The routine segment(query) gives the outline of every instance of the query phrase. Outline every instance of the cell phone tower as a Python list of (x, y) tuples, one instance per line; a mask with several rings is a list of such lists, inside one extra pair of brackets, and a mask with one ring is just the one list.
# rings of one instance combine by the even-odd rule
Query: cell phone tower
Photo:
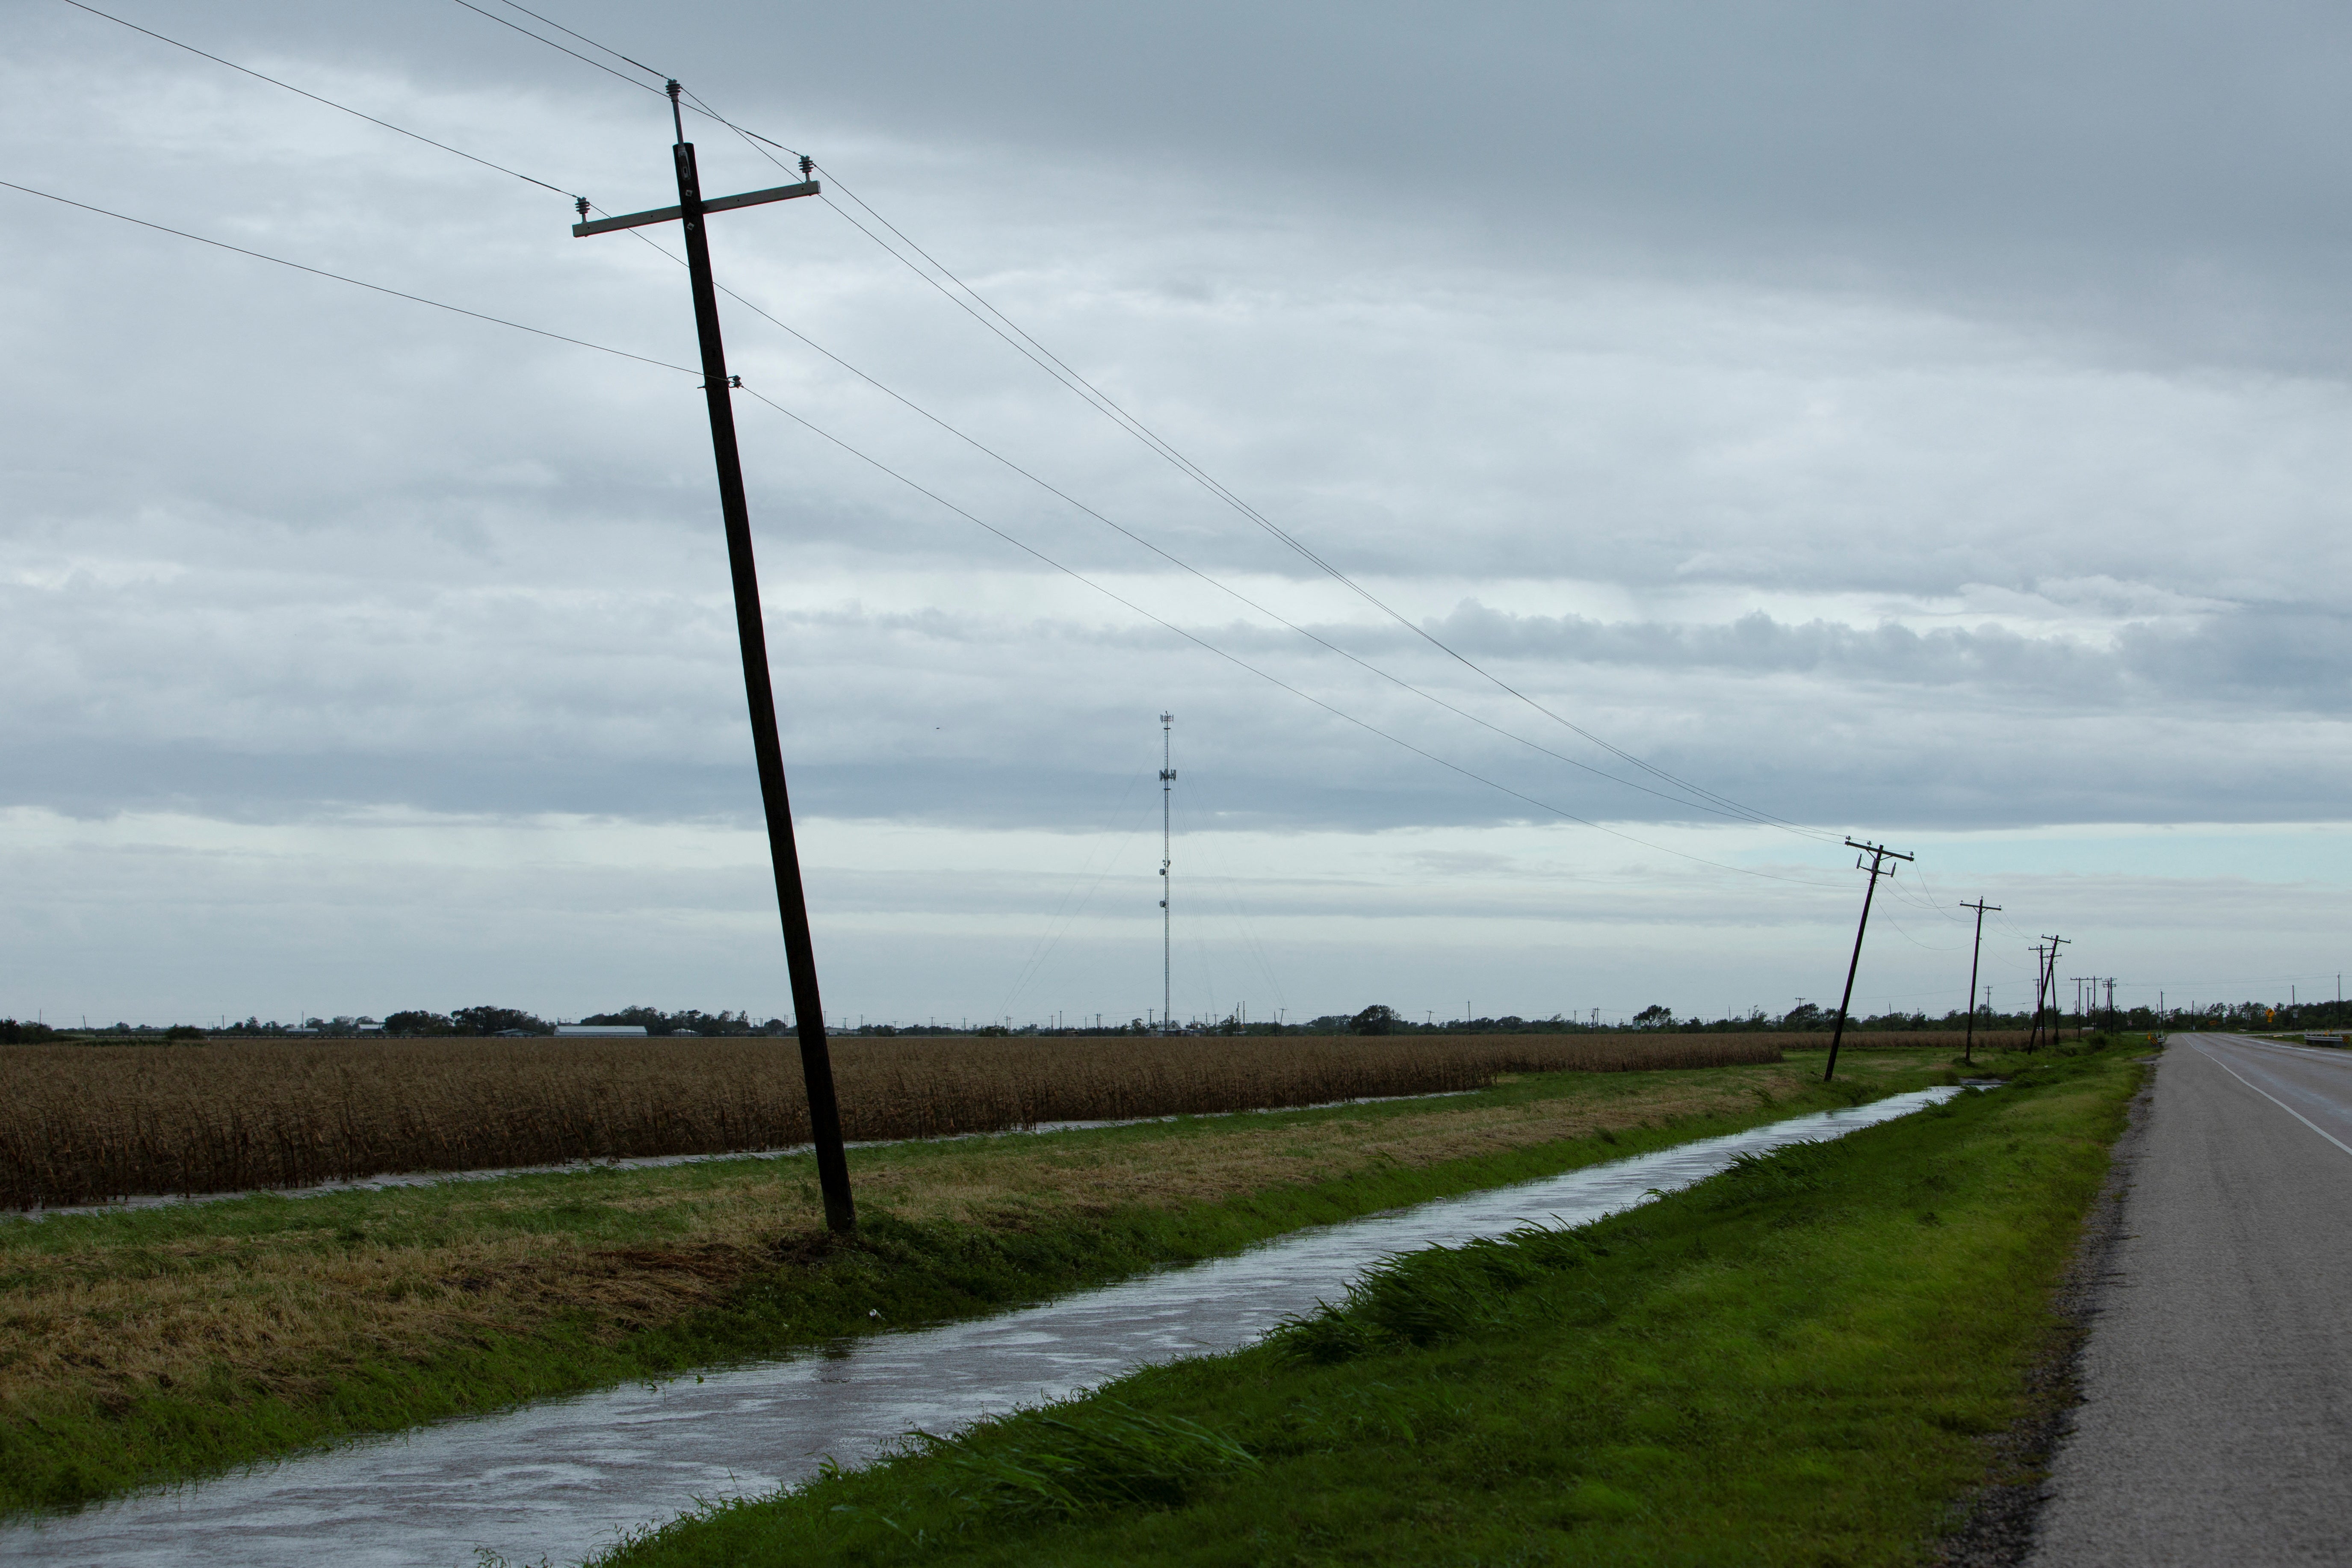
[(1172, 994), (1172, 917), (1170, 911), (1172, 784), (1177, 775), (1172, 766), (1172, 714), (1164, 710), (1160, 717), (1163, 729), (1163, 767), (1159, 774), (1163, 787), (1163, 858), (1160, 872), (1163, 879), (1160, 904), (1163, 913), (1163, 1003), (1160, 1026), (1163, 1034), (1172, 1034), (1172, 1014), (1170, 1009)]

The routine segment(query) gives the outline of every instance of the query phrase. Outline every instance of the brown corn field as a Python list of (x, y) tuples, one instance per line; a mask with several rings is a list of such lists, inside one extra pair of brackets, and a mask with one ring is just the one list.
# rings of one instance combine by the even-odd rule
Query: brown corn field
[[(461, 1170), (791, 1147), (809, 1136), (797, 1044), (787, 1038), (244, 1040), (183, 1045), (0, 1046), (0, 1206), (21, 1208), (92, 1203), (130, 1195), (278, 1188), (394, 1173)], [(832, 1047), (846, 1138), (873, 1141), (1008, 1131), (1050, 1122), (1218, 1112), (1484, 1088), (1504, 1073), (1686, 1068), (1780, 1061), (1783, 1045), (1822, 1044), (1819, 1037), (1481, 1035), (1387, 1037), (967, 1038), (839, 1039)]]

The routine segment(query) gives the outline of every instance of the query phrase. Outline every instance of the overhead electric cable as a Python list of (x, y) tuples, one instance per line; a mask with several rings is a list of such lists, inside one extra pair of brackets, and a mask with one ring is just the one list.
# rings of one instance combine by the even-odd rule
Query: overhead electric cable
[[(1819, 881), (1729, 865), (1644, 839), (1581, 816), (1465, 767), (1352, 715), (1160, 616), (980, 518), (748, 385), (742, 391), (818, 437), (1031, 556), (1199, 647), (1339, 719), (1454, 773), (1553, 815), (1627, 842), (1717, 869), (1798, 886), (1822, 887)], [(688, 375), (700, 374), (693, 369), (322, 269), (77, 201), (1, 179), (0, 187), (415, 303)]]
[[(1761, 826), (1774, 826), (1801, 836), (1819, 839), (1834, 837), (1817, 828), (1793, 821), (1747, 805), (1733, 798), (1683, 778), (1668, 770), (1659, 767), (1636, 754), (1618, 746), (1551, 709), (1474, 660), (1405, 616), (1368, 589), (1344, 571), (1325, 558), (1303, 542), (1273, 521), (1151, 430), (1138, 418), (1131, 415), (1078, 374), (1071, 370), (1056, 357), (1038, 345), (1038, 351), (1062, 368), (1060, 374), (1048, 367), (1045, 361), (1024, 349), (1021, 352), (1075, 394), (1127, 430), (1200, 484), (1211, 493), (1324, 573), (1345, 586), (1380, 612), (1430, 645), (1514, 699), (1594, 745), (1644, 773), (1689, 795), (1716, 804), (1718, 808), (1717, 815), (1723, 815), (1750, 821)], [(502, 18), (492, 16), (467, 0), (456, 0), (456, 3), (510, 27), (527, 37), (534, 37), (561, 52), (595, 66), (600, 69), (615, 76), (622, 75), (611, 68), (580, 56), (577, 52), (553, 41), (543, 37)], [(696, 95), (688, 91), (686, 95), (700, 111), (719, 123), (726, 125), (753, 143), (762, 142), (787, 152), (793, 151), (782, 144), (740, 126), (711, 108)], [(1036, 341), (1013, 322), (992, 304), (973, 291), (950, 271), (934, 260), (932, 265), (940, 267), (940, 271), (955, 281), (957, 285), (989, 311), (1034, 345)], [(894, 235), (900, 232), (855, 194), (833, 171), (826, 169), (825, 173), (828, 182), (835, 184), (887, 226), (890, 226)], [(562, 28), (568, 35), (614, 58), (627, 60), (627, 57), (570, 29)], [(852, 224), (895, 256), (897, 252), (870, 230), (850, 218)], [(923, 276), (944, 293), (948, 292), (944, 287), (930, 279), (903, 256), (898, 258)], [(912, 240), (906, 240), (908, 246), (929, 258), (928, 252), (923, 252)], [(835, 204), (827, 203), (848, 218), (848, 214)], [(660, 90), (645, 84), (632, 81), (632, 85), (646, 87), (647, 90)], [(651, 68), (639, 65), (638, 68), (650, 71)], [(998, 331), (998, 336), (1004, 337), (1004, 332)], [(524, 10), (520, 5), (515, 5), (514, 9)], [(512, 0), (502, 0), (507, 4), (512, 5)], [(551, 22), (547, 26), (561, 26)], [(537, 13), (524, 12), (536, 16)], [(992, 326), (991, 331), (998, 330)], [(633, 65), (638, 64), (631, 59)]]
[(62, 0), (67, 5), (321, 104), (505, 174), (576, 200), (576, 194), (409, 130), (134, 23), (76, 0)]
[[(719, 290), (794, 339), (933, 425), (1051, 495), (1164, 561), (1320, 647), (1431, 703), (1507, 739), (1595, 776), (1683, 807), (1742, 822), (1755, 819), (1702, 802), (1669, 794), (1558, 752), (1460, 707), (1337, 644), (1190, 563), (1074, 496), (853, 364), (723, 283)], [(634, 236), (680, 266), (685, 261), (641, 233)]]
[[(509, 28), (526, 37), (530, 38), (629, 84), (667, 98), (667, 83), (668, 79), (665, 78), (661, 86), (638, 81), (612, 68), (581, 54), (555, 41), (488, 11), (467, 0), (454, 0), (455, 4), (496, 24)], [(652, 72), (652, 68), (646, 67), (615, 51), (610, 49), (570, 29), (545, 19), (520, 5), (516, 5), (513, 8), (555, 27), (572, 37), (579, 39), (602, 52), (625, 61), (637, 68), (658, 76), (662, 73)], [(695, 104), (689, 104), (686, 107), (695, 108), (697, 112), (747, 135), (755, 134), (742, 131), (708, 109)], [(766, 138), (759, 137), (755, 139), (788, 152), (793, 151)]]
[[(1028, 360), (1230, 507), (1391, 619), (1514, 698), (1612, 754), (1686, 792), (1719, 803), (1725, 814), (1813, 837), (1831, 836), (1752, 807), (1663, 770), (1549, 709), (1406, 617), (1345, 572), (1248, 503), (1046, 347), (869, 205), (832, 169), (818, 164), (830, 187), (847, 196), (971, 300), (969, 304), (827, 197), (824, 199), (857, 229)], [(711, 116), (748, 137), (748, 133), (711, 110)]]
[[(1359, 656), (1212, 576), (1075, 498), (827, 349), (732, 289), (720, 284), (721, 290), (758, 316), (929, 422), (1068, 504), (1197, 578), (1321, 647), (1443, 709), (1538, 752), (1599, 777), (1681, 806), (1735, 820), (1755, 820), (1751, 816), (1657, 790), (1559, 752), (1463, 709)], [(573, 195), (555, 185), (74, 0), (65, 3), (356, 118), (557, 194)], [(686, 262), (639, 230), (631, 236), (681, 267)], [(748, 137), (752, 135), (705, 109), (705, 112)], [(515, 8), (543, 22), (547, 19), (517, 5)], [(604, 47), (583, 37), (592, 47)]]
[(567, 335), (343, 275), (132, 216), (1, 179), (3, 187), (142, 227), (184, 238), (319, 277), (521, 331), (689, 375), (700, 374), (691, 368)]
[(565, 54), (628, 84), (662, 96), (667, 96), (663, 88), (638, 81), (614, 68), (473, 4), (468, 0), (454, 0), (455, 4), (485, 18)]
[(512, 0), (500, 0), (502, 4), (596, 49), (666, 82), (668, 79), (667, 75), (606, 47)]
[(834, 170), (819, 165), (829, 185), (849, 197), (989, 313), (985, 317), (830, 200), (845, 219), (1031, 362), (1212, 494), (1391, 619), (1513, 698), (1618, 758), (1686, 793), (1717, 804), (1719, 813), (1811, 837), (1833, 837), (1750, 806), (1662, 769), (1558, 713), (1465, 655), (1394, 608), (1349, 574), (1253, 507), (1055, 354), (866, 203)]
[(972, 513), (746, 384), (740, 390), (824, 440), (1034, 558), (1213, 655), (1345, 721), (1468, 779), (1558, 816), (1643, 847), (1736, 874), (1812, 888), (1828, 886), (1822, 881), (1733, 866), (1643, 839), (1573, 813), (1444, 758), (1328, 702), (1170, 621)]

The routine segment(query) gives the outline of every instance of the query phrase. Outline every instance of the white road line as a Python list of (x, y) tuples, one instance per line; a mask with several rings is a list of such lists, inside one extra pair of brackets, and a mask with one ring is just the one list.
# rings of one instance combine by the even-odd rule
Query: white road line
[(2201, 1055), (2251, 1089), (2267, 1099), (2347, 1155), (2352, 1155), (2352, 1147), (2330, 1134), (2290, 1106), (2253, 1084), (2200, 1045), (2198, 1048)]
[(2294, 1045), (2251, 1037), (2225, 1035), (2218, 1037), (2201, 1037), (2209, 1038), (2217, 1037), (2235, 1046), (2250, 1047), (2288, 1054), (2299, 1060), (2339, 1067), (2352, 1067), (2352, 1053), (2338, 1047), (2318, 1047)]

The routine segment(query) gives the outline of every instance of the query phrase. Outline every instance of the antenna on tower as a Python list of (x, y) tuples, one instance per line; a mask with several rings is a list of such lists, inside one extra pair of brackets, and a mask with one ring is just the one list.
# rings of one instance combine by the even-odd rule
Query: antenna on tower
[(1170, 910), (1172, 785), (1177, 774), (1172, 766), (1172, 714), (1165, 710), (1159, 716), (1163, 728), (1163, 767), (1159, 775), (1163, 786), (1163, 858), (1160, 872), (1163, 879), (1160, 905), (1163, 911), (1163, 1005), (1161, 1013), (1161, 1032), (1172, 1033), (1172, 1014), (1170, 1009), (1172, 994), (1172, 928)]

